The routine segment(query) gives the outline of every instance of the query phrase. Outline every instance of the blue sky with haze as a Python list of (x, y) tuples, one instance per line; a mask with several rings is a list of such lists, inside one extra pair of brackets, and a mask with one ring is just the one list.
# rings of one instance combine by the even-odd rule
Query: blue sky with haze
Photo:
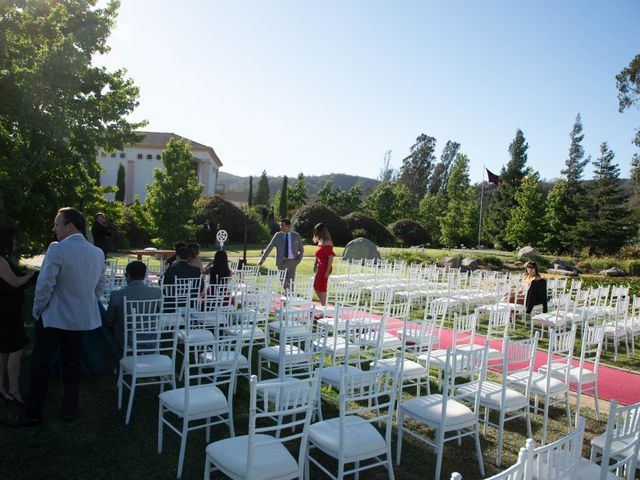
[(377, 177), (381, 168), (385, 151), (392, 150), (392, 167), (398, 168), (418, 135), (425, 133), (438, 139), (438, 154), (448, 139), (461, 142), (461, 150), (469, 156), (472, 181), (480, 181), (483, 164), (496, 173), (508, 160), (508, 148), (517, 128), (522, 129), (529, 144), (529, 165), (547, 179), (558, 177), (568, 152), (569, 134), (578, 111), (583, 117), (585, 152), (596, 158), (600, 142), (608, 141), (624, 176), (628, 176), (631, 157), (636, 150), (630, 141), (640, 125), (640, 110), (635, 108), (619, 114), (615, 76), (640, 50), (640, 1), (540, 1), (284, 0), (123, 0), (117, 26), (110, 39), (111, 53), (95, 60), (111, 68), (126, 68), (141, 90), (140, 105), (131, 118), (150, 120), (146, 130), (174, 132), (213, 147), (224, 164), (223, 171), (239, 175), (259, 175), (264, 168), (269, 175), (343, 173)]

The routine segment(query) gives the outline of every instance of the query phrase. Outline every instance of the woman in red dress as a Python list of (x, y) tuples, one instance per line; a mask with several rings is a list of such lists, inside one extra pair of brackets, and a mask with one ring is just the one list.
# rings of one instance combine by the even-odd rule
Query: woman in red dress
[(333, 243), (329, 232), (327, 228), (324, 224), (320, 223), (313, 228), (313, 241), (318, 244), (315, 254), (315, 263), (314, 268), (315, 276), (313, 286), (321, 305), (325, 306), (327, 301), (327, 289), (328, 279), (332, 269), (332, 264), (335, 254), (333, 250)]

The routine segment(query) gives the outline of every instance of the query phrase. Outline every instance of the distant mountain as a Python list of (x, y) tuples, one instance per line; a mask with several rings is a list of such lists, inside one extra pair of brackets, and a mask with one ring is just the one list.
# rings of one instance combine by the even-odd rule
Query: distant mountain
[[(371, 178), (342, 174), (336, 174), (332, 173), (327, 175), (313, 176), (305, 176), (305, 182), (311, 198), (315, 198), (320, 188), (329, 180), (333, 182), (335, 187), (340, 187), (347, 192), (350, 188), (359, 183), (364, 195), (367, 195), (378, 185), (379, 181)], [(225, 172), (219, 172), (218, 189), (227, 192), (248, 192), (249, 188), (249, 177), (244, 177), (238, 176)], [(268, 176), (270, 196), (272, 198), (282, 185), (283, 176), (275, 177)], [(253, 187), (255, 192), (260, 176), (253, 177)], [(290, 186), (297, 181), (296, 177), (291, 177), (287, 179)]]

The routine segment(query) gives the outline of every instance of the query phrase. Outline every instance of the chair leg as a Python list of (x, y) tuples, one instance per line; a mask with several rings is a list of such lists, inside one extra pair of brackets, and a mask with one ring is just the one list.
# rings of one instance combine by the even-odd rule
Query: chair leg
[(158, 426), (158, 454), (162, 454), (163, 444), (163, 406), (161, 402), (159, 402)]
[(394, 474), (392, 462), (391, 450), (391, 446), (389, 444), (387, 447), (386, 460), (386, 462), (388, 474), (388, 478), (389, 480), (393, 480), (395, 479)]
[(566, 409), (568, 424), (568, 433), (571, 433), (572, 426), (571, 419), (570, 405), (569, 398), (569, 392), (567, 391), (565, 395), (565, 399)]
[(132, 408), (136, 385), (136, 380), (135, 374), (132, 378), (130, 389), (130, 395), (129, 395), (127, 411), (125, 420), (125, 424), (128, 425), (129, 424)]
[(179, 480), (182, 476), (186, 446), (188, 432), (188, 422), (187, 418), (183, 418), (183, 427), (181, 435), (181, 439), (179, 457), (177, 473), (177, 477)]
[(475, 428), (475, 439), (476, 453), (478, 460), (480, 471), (481, 476), (483, 477), (485, 476), (485, 472), (481, 448), (478, 425), (476, 424), (474, 428)]
[(501, 409), (500, 412), (498, 431), (498, 435), (497, 456), (496, 465), (499, 466), (501, 465), (502, 456), (503, 440), (503, 432), (504, 428), (505, 414), (503, 409)]
[(401, 409), (398, 409), (397, 420), (397, 436), (396, 461), (396, 465), (400, 466), (401, 460), (401, 454), (403, 434), (403, 424), (404, 416)]
[(543, 414), (543, 427), (541, 439), (541, 445), (545, 445), (546, 441), (547, 426), (548, 416), (548, 411), (550, 398), (547, 396), (545, 398)]
[(440, 478), (442, 464), (442, 460), (444, 447), (444, 429), (436, 430), (436, 451), (437, 455), (436, 464), (436, 468), (434, 478), (435, 480), (439, 480)]
[(210, 480), (210, 477), (211, 463), (208, 456), (205, 453), (205, 464), (203, 480)]
[(596, 420), (599, 420), (599, 407), (598, 390), (597, 379), (594, 385), (594, 398), (595, 408)]
[(529, 439), (533, 437), (532, 433), (531, 420), (531, 413), (530, 408), (531, 407), (527, 406), (526, 417), (527, 435)]
[(117, 384), (118, 390), (118, 409), (120, 410), (122, 407), (122, 401), (123, 381), (123, 371), (122, 367), (120, 367), (119, 372)]

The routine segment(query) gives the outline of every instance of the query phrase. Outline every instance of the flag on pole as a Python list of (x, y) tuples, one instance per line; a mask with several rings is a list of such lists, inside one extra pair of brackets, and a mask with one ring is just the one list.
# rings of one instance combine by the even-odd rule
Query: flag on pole
[(500, 176), (497, 175), (485, 168), (487, 173), (488, 181), (490, 183), (494, 183), (492, 184), (497, 185), (499, 184), (501, 180)]

